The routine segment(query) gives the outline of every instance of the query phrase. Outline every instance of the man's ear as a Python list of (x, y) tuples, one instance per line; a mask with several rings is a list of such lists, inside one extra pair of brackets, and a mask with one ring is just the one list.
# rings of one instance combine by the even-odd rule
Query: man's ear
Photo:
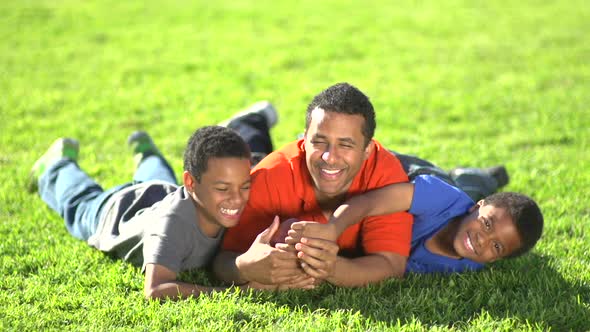
[(371, 139), (365, 148), (364, 155), (365, 160), (369, 158), (369, 157), (373, 151), (375, 147), (375, 144), (373, 140)]
[(471, 213), (477, 210), (482, 206), (484, 205), (484, 201), (482, 200), (479, 201), (470, 208), (468, 212)]
[(192, 175), (187, 171), (184, 171), (183, 174), (183, 184), (186, 189), (190, 192), (193, 192), (196, 181)]

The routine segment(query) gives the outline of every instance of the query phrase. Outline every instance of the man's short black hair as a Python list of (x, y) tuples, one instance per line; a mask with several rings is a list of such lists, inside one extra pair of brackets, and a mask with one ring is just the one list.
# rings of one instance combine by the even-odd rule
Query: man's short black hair
[(212, 158), (219, 158), (230, 157), (250, 159), (251, 153), (249, 147), (239, 135), (231, 129), (220, 126), (205, 126), (195, 131), (189, 139), (184, 155), (184, 170), (188, 172), (200, 183), (203, 173), (207, 172), (208, 161)]
[(498, 208), (503, 208), (507, 210), (513, 221), (519, 233), (522, 243), (521, 247), (507, 257), (517, 257), (527, 252), (535, 246), (536, 242), (540, 239), (543, 229), (544, 219), (541, 210), (535, 201), (526, 195), (512, 192), (501, 192), (489, 196), (484, 199), (484, 205), (491, 205)]
[(347, 83), (338, 83), (317, 94), (307, 108), (305, 129), (307, 130), (311, 121), (311, 113), (315, 108), (320, 108), (326, 111), (338, 113), (354, 115), (356, 114), (360, 115), (364, 118), (365, 122), (362, 129), (363, 136), (365, 137), (365, 147), (374, 136), (376, 125), (374, 108), (368, 97), (355, 87)]

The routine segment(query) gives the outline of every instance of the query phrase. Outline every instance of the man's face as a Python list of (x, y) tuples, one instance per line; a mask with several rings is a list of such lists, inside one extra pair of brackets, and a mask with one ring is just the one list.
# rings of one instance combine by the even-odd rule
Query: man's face
[(326, 111), (320, 108), (315, 108), (311, 114), (311, 120), (305, 136), (306, 163), (314, 183), (317, 200), (334, 198), (347, 192), (354, 178), (359, 171), (363, 163), (370, 154), (374, 146), (372, 140), (365, 149), (365, 139), (362, 130), (365, 120), (361, 115), (352, 115)]
[(503, 208), (499, 208), (492, 205), (483, 205), (483, 201), (479, 201), (475, 209), (462, 220), (454, 240), (453, 246), (458, 255), (476, 262), (483, 263), (489, 263), (508, 256), (516, 250), (521, 247), (522, 243), (517, 229), (509, 213)]
[(226, 157), (228, 158), (211, 158), (208, 162), (207, 172), (203, 172), (200, 183), (193, 180), (191, 197), (192, 196), (197, 205), (197, 211), (199, 218), (199, 224), (203, 232), (209, 236), (215, 236), (222, 227), (228, 228), (236, 225), (249, 197), (250, 189), (250, 160), (243, 158)]

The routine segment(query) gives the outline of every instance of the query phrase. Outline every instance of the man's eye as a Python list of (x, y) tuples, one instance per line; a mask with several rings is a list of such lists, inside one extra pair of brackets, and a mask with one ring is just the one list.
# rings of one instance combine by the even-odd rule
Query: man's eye
[(215, 188), (216, 190), (221, 192), (225, 192), (229, 189), (225, 188)]

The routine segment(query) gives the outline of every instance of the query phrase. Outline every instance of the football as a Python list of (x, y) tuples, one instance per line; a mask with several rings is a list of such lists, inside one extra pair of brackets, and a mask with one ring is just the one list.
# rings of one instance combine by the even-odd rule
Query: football
[(279, 227), (271, 239), (269, 244), (274, 247), (276, 243), (284, 243), (290, 229), (292, 223), (299, 221), (298, 219), (294, 218), (289, 218), (279, 224)]

